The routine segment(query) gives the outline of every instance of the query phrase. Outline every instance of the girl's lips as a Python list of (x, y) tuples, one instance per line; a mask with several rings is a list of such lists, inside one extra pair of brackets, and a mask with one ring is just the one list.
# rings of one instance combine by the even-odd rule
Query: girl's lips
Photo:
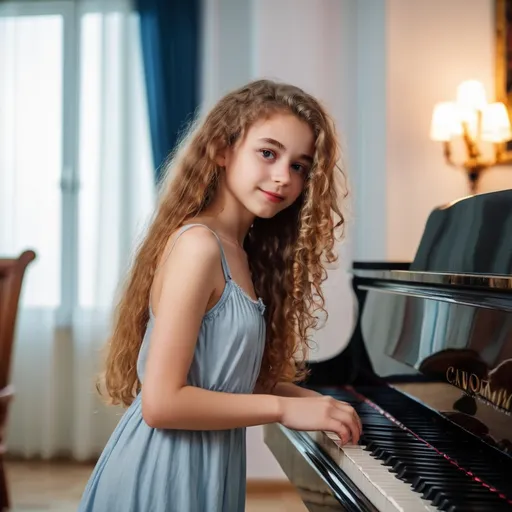
[(277, 203), (282, 202), (284, 199), (284, 197), (277, 194), (260, 189), (267, 199), (272, 202)]

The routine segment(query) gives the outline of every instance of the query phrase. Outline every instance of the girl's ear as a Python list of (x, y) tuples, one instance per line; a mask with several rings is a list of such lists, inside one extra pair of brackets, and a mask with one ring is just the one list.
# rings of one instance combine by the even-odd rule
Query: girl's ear
[(227, 154), (228, 148), (224, 148), (220, 150), (219, 151), (216, 158), (216, 163), (219, 167), (224, 168), (226, 167), (227, 161)]
[(225, 147), (220, 149), (219, 150), (217, 156), (215, 160), (217, 165), (222, 168), (225, 169), (228, 165), (233, 153), (233, 148), (229, 145)]

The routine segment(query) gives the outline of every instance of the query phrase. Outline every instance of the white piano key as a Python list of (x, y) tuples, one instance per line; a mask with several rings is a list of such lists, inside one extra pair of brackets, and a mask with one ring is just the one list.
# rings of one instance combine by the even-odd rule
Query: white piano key
[(342, 446), (337, 435), (331, 433), (309, 432), (308, 434), (327, 451), (333, 460), (381, 512), (434, 512), (438, 509), (425, 500), (406, 483), (396, 478), (381, 461), (371, 456), (369, 452), (363, 450), (363, 447), (351, 445)]

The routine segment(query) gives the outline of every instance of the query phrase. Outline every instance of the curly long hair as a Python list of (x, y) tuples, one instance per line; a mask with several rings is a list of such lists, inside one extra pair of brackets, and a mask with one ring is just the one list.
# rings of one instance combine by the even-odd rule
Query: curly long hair
[(318, 312), (326, 314), (321, 284), (326, 278), (326, 264), (336, 261), (334, 246), (338, 233), (342, 235), (344, 223), (340, 198), (345, 195), (344, 176), (338, 164), (340, 153), (333, 121), (316, 99), (295, 86), (267, 80), (257, 80), (228, 94), (219, 101), (204, 119), (193, 124), (165, 165), (165, 178), (161, 185), (158, 203), (153, 220), (143, 241), (138, 249), (115, 312), (113, 330), (108, 345), (104, 383), (110, 403), (129, 406), (141, 387), (136, 368), (138, 355), (149, 318), (150, 289), (158, 262), (170, 236), (188, 220), (200, 214), (215, 194), (220, 170), (216, 161), (219, 152), (243, 139), (249, 127), (256, 121), (280, 112), (292, 113), (311, 127), (316, 141), (313, 163), (302, 193), (295, 203), (270, 219), (256, 218), (244, 241), (256, 292), (266, 304), (266, 341), (259, 379), (262, 388), (270, 391), (277, 382), (302, 380), (305, 375), (305, 363), (312, 329), (318, 326)]

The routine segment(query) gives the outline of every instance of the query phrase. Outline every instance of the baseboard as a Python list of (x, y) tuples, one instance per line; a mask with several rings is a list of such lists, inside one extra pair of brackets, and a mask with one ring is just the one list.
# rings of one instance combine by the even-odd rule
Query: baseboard
[(282, 479), (257, 479), (249, 478), (246, 483), (247, 493), (252, 495), (263, 494), (268, 495), (295, 492), (293, 485), (288, 480)]

